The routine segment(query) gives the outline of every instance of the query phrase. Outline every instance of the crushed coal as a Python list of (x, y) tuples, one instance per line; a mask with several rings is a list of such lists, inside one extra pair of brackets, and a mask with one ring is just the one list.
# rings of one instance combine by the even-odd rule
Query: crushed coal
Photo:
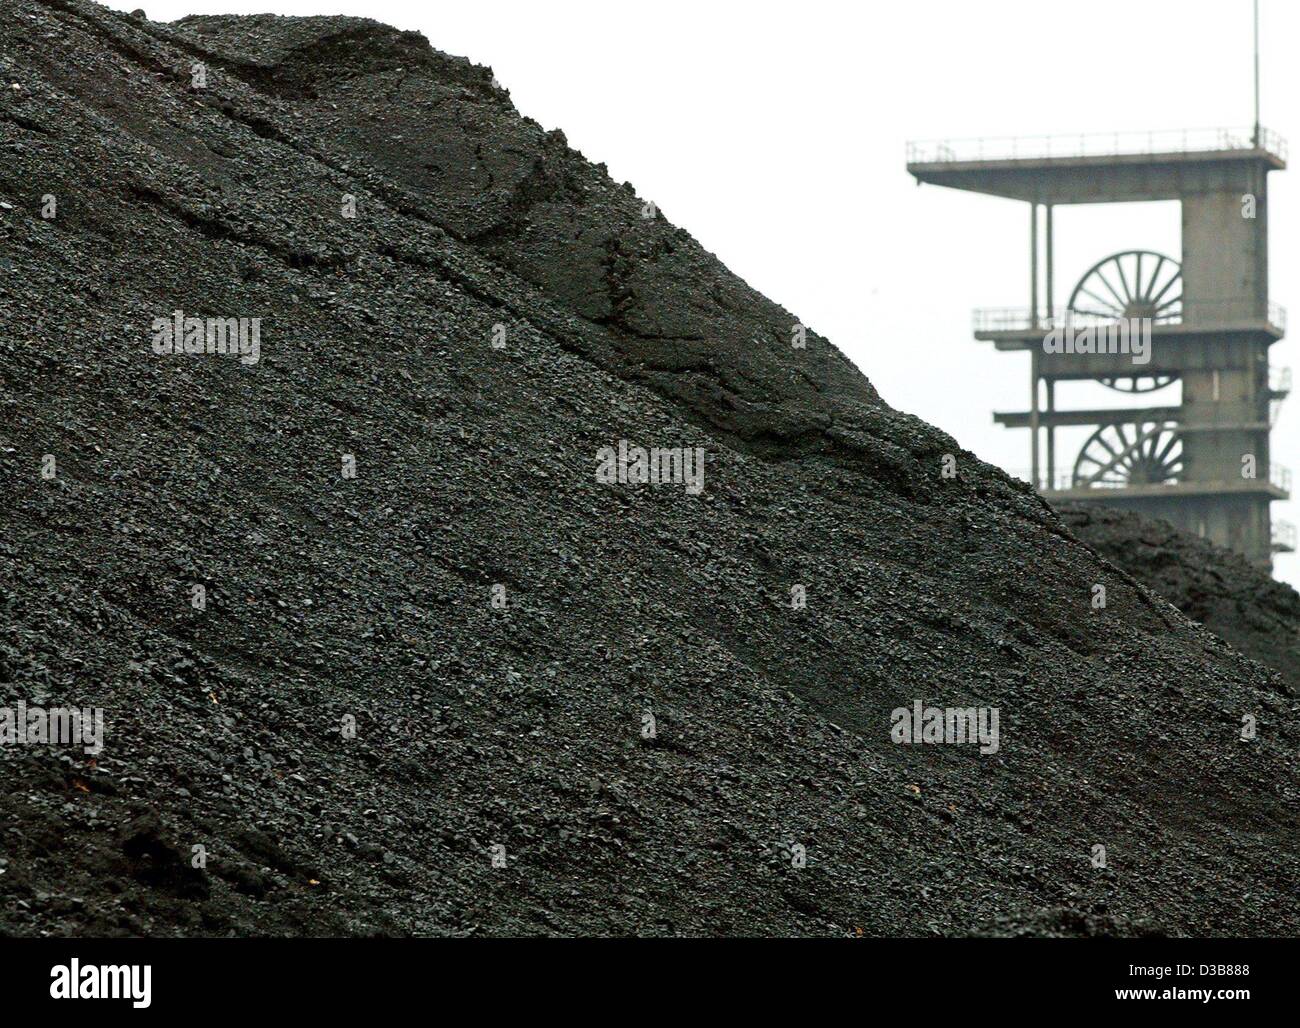
[(1070, 503), (1057, 509), (1064, 523), (1085, 543), (1175, 605), (1184, 614), (1242, 652), (1279, 673), (1288, 695), (1300, 696), (1300, 593), (1236, 552), (1179, 529), (1160, 519), (1112, 508)]
[[(437, 52), (421, 36), (353, 18), (198, 17), (161, 25), (77, 0), (6, 0), (0, 32), (0, 457), (4, 494), (0, 563), (0, 710), (102, 709), (103, 747), (32, 741), (0, 745), (0, 933), (12, 935), (643, 935), (1292, 934), (1298, 930), (1296, 706), (1277, 678), (1090, 545), (1034, 494), (917, 418), (892, 409), (835, 346), (733, 275), (664, 212), (518, 112), (489, 69)], [(897, 716), (921, 706), (998, 712), (997, 746), (896, 742)], [(666, 480), (638, 485), (639, 448), (670, 453)], [(702, 489), (690, 492), (673, 472), (702, 449)], [(601, 453), (632, 455), (612, 481), (600, 480)]]

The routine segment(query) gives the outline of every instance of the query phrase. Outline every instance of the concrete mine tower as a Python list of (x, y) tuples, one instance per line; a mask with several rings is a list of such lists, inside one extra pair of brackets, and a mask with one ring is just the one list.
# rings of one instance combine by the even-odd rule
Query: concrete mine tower
[[(1273, 552), (1295, 550), (1295, 528), (1270, 521), (1270, 502), (1289, 498), (1290, 473), (1270, 460), (1270, 431), (1278, 406), (1290, 389), (1289, 371), (1270, 371), (1269, 347), (1284, 335), (1285, 315), (1268, 297), (1268, 172), (1286, 168), (1285, 142), (1258, 126), (1253, 129), (909, 144), (907, 169), (920, 182), (1022, 200), (1030, 204), (1030, 307), (976, 311), (975, 336), (1001, 349), (1031, 351), (1030, 409), (994, 414), (998, 423), (1031, 430), (1031, 480), (1047, 499), (1121, 506), (1152, 514), (1270, 566)], [(1055, 205), (1175, 200), (1181, 205), (1182, 251), (1178, 258), (1139, 249), (1122, 250), (1099, 260), (1072, 289), (1064, 309), (1054, 307), (1052, 214)], [(1089, 379), (1144, 402), (1121, 409), (1061, 410), (1055, 402), (1057, 381)], [(1067, 471), (1059, 470), (1055, 430), (1067, 425), (1094, 429)], [(1150, 343), (1145, 362), (1114, 346), (1117, 328), (1145, 330)], [(1079, 347), (1058, 353), (1061, 337), (1080, 335)], [(1040, 252), (1045, 273), (1045, 295), (1040, 305)], [(1171, 395), (1181, 385), (1181, 402)]]

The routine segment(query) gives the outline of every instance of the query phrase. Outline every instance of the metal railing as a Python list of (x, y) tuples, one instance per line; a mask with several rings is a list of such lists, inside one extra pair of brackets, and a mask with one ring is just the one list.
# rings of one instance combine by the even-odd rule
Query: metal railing
[(908, 141), (906, 145), (907, 164), (911, 165), (1002, 160), (1093, 157), (1261, 150), (1287, 160), (1287, 143), (1281, 135), (1261, 126), (1257, 139), (1253, 127), (1197, 129), (1083, 133), (1028, 136), (987, 137), (945, 140)]
[[(1049, 477), (1045, 469), (1040, 468), (1036, 483), (1032, 470), (1024, 468), (1005, 469), (1009, 475), (1032, 485), (1041, 492), (1081, 489), (1113, 489), (1120, 490), (1129, 488), (1129, 483), (1122, 481), (1087, 481), (1075, 483), (1072, 471), (1057, 471), (1054, 476)], [(1268, 481), (1274, 486), (1289, 494), (1292, 486), (1292, 473), (1288, 467), (1275, 463), (1268, 470)], [(1185, 479), (1175, 479), (1165, 485), (1213, 485), (1207, 482), (1189, 482)]]
[[(1027, 307), (976, 308), (972, 313), (973, 332), (1022, 332), (1040, 330), (1045, 332), (1060, 324), (1069, 324), (1079, 328), (1113, 323), (1116, 319), (1107, 315), (1078, 313), (1059, 307), (1051, 315), (1041, 312), (1035, 325), (1031, 308)], [(1237, 326), (1261, 321), (1259, 302), (1249, 299), (1184, 301), (1180, 309), (1153, 319), (1153, 325), (1179, 325), (1191, 327)], [(1270, 300), (1267, 305), (1266, 325), (1281, 333), (1286, 333), (1287, 309)]]
[[(1058, 471), (1051, 478), (1044, 469), (1040, 469), (1036, 483), (1031, 469), (1009, 469), (1008, 474), (1015, 478), (1032, 485), (1040, 492), (1061, 491), (1080, 489), (1092, 489), (1121, 490), (1129, 487), (1125, 481), (1115, 481), (1075, 482), (1072, 471)], [(1175, 481), (1167, 484), (1179, 484)]]
[(1072, 472), (1068, 471), (1058, 471), (1051, 480), (1044, 469), (1040, 469), (1037, 482), (1035, 483), (1032, 470), (1024, 468), (1007, 469), (1008, 474), (1015, 478), (1032, 485), (1039, 491), (1065, 490), (1074, 488)]
[(1281, 395), (1288, 395), (1292, 387), (1292, 369), (1289, 367), (1269, 366), (1269, 392)]
[[(1071, 489), (1116, 490), (1123, 490), (1130, 487), (1130, 483), (1122, 480), (1098, 479), (1075, 482), (1071, 480), (1070, 484), (1058, 488)], [(1139, 484), (1176, 485), (1182, 484), (1182, 479), (1175, 478), (1167, 482), (1157, 483), (1139, 483)]]
[(1285, 520), (1277, 519), (1272, 521), (1271, 530), (1271, 547), (1274, 552), (1295, 552), (1297, 544), (1297, 531), (1295, 525)]

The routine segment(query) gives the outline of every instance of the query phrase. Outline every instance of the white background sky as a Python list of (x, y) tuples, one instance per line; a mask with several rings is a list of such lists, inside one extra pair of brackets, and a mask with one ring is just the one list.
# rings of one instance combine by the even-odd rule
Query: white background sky
[[(906, 139), (1249, 126), (1253, 118), (1251, 0), (909, 0), (902, 2), (831, 0), (656, 0), (653, 5), (581, 0), (112, 0), (108, 6), (167, 21), (193, 13), (352, 14), (422, 32), (436, 48), (491, 66), (521, 112), (565, 133), (571, 145), (626, 180), (754, 287), (778, 301), (849, 354), (889, 403), (939, 425), (984, 459), (1014, 470), (1028, 467), (1028, 433), (994, 426), (990, 411), (1024, 409), (1028, 403), (1028, 356), (999, 353), (970, 336), (973, 307), (1028, 305), (1028, 213), (1023, 203), (915, 184), (905, 170)], [(1114, 251), (1142, 247), (1177, 256), (1181, 248), (1176, 204), (1058, 207), (1056, 214), (1056, 300), (1061, 304), (1087, 267)], [(1300, 147), (1300, 2), (1261, 0), (1263, 123)], [(1300, 325), (1300, 206), (1290, 172), (1270, 175), (1271, 292)], [(1300, 394), (1285, 405), (1273, 437), (1274, 459), (1300, 472)], [(1102, 405), (1106, 398), (1066, 386), (1058, 388), (1059, 406)], [(1300, 558), (1287, 554), (1274, 563), (1277, 576), (1300, 586)], [(1290, 338), (1273, 347), (1273, 364), (1296, 364), (1296, 343)], [(1069, 436), (1058, 443), (1059, 464), (1069, 469), (1078, 443)], [(1300, 504), (1274, 504), (1274, 517), (1300, 521)]]

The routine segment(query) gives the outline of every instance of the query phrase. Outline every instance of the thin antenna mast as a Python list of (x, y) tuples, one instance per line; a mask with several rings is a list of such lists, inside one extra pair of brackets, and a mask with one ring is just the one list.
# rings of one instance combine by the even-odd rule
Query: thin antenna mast
[(1254, 20), (1254, 119), (1253, 144), (1255, 148), (1259, 148), (1261, 141), (1260, 114), (1259, 45), (1259, 0), (1254, 0), (1253, 6)]

